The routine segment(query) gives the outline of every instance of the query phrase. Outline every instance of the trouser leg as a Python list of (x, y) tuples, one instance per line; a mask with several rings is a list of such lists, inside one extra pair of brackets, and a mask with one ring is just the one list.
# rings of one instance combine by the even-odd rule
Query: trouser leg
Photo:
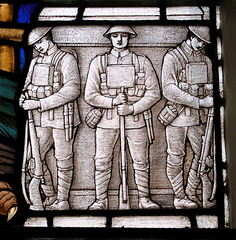
[(149, 195), (149, 162), (148, 157), (149, 145), (146, 128), (140, 128), (142, 129), (138, 129), (126, 130), (127, 139), (131, 156), (133, 161), (134, 172), (135, 178), (135, 182), (137, 186), (139, 197), (148, 197)]
[(202, 125), (198, 126), (194, 126), (189, 128), (188, 134), (188, 138), (190, 142), (194, 155), (189, 171), (187, 180), (186, 193), (190, 199), (196, 201), (200, 206), (201, 204), (196, 194), (196, 191), (201, 181), (201, 180), (197, 173), (198, 169), (199, 160), (201, 152), (202, 142), (202, 137), (204, 134), (205, 129), (205, 125)]
[[(64, 129), (55, 129), (54, 128), (53, 133), (55, 148), (55, 157), (57, 160), (57, 182), (58, 188), (57, 195), (57, 199), (63, 201), (68, 201), (70, 189), (72, 184), (73, 172), (74, 167), (73, 160), (74, 152), (73, 154), (73, 149), (74, 139), (71, 140), (67, 142), (65, 139), (65, 133)], [(74, 133), (76, 132), (76, 128), (74, 128)]]
[(130, 152), (133, 162), (134, 173), (135, 181), (138, 191), (139, 205), (139, 209), (156, 209), (160, 208), (160, 206), (152, 201), (151, 200), (149, 196), (149, 142), (146, 127), (138, 129), (126, 130), (126, 134)]
[(95, 161), (95, 183), (96, 199), (94, 203), (87, 208), (90, 210), (101, 210), (108, 209), (108, 186), (110, 181), (112, 168), (112, 161), (114, 149), (116, 143), (119, 135), (119, 129), (107, 129), (97, 128), (96, 131), (96, 149), (94, 161)]
[[(69, 202), (69, 196), (72, 183), (73, 175), (73, 149), (74, 139), (73, 139), (68, 142), (65, 139), (65, 133), (64, 129), (53, 129), (53, 135), (55, 151), (55, 155), (57, 168), (57, 199), (53, 204), (48, 207), (49, 210), (68, 210), (70, 209)], [(74, 132), (75, 134), (76, 129), (75, 127)]]
[(46, 161), (48, 152), (51, 148), (53, 144), (52, 130), (53, 129), (49, 128), (36, 127), (37, 138), (39, 139), (39, 147), (40, 155), (43, 167), (43, 176), (44, 180), (42, 184), (41, 183), (41, 187), (46, 197), (50, 197), (55, 196), (55, 192), (52, 179), (51, 173), (49, 169)]
[(166, 127), (167, 149), (167, 154), (168, 152), (167, 161), (167, 175), (170, 182), (172, 186), (175, 196), (176, 197), (180, 198), (184, 198), (185, 196), (184, 188), (183, 175), (183, 161), (185, 154), (185, 144), (186, 138), (187, 128), (183, 127), (178, 127), (168, 126)]
[(109, 130), (100, 128), (97, 128), (96, 133), (96, 152), (94, 160), (95, 160), (95, 179), (96, 195), (96, 199), (99, 200), (103, 200), (108, 197), (107, 196), (108, 187), (110, 180), (112, 168), (112, 161), (114, 148), (118, 138), (119, 134), (119, 130), (115, 129), (114, 130), (110, 129)]

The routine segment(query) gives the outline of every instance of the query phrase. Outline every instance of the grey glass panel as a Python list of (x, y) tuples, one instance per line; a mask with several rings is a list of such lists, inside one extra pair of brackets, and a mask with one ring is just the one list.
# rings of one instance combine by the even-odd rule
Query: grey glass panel
[(178, 6), (174, 7), (167, 7), (166, 12), (168, 21), (169, 20), (198, 20), (209, 19), (209, 8), (201, 8), (196, 6), (191, 6), (181, 7)]
[(159, 8), (155, 7), (128, 7), (124, 8), (120, 7), (112, 8), (97, 8), (93, 7), (95, 8), (86, 8), (83, 15), (83, 20), (108, 20), (112, 21), (119, 20), (159, 20), (160, 18), (160, 12)]
[(74, 7), (53, 7), (55, 8), (49, 7), (45, 7), (40, 13), (38, 19), (38, 21), (71, 21), (76, 19), (78, 11), (78, 8)]

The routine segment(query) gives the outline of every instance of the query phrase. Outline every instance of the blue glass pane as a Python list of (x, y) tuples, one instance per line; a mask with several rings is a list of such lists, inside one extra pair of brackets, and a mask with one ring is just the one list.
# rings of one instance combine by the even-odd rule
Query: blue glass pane
[(24, 69), (25, 63), (25, 53), (24, 48), (20, 48), (20, 70), (22, 71)]
[(21, 4), (19, 9), (18, 16), (18, 22), (21, 23), (29, 23), (30, 21), (31, 16), (35, 9), (38, 5), (39, 4)]

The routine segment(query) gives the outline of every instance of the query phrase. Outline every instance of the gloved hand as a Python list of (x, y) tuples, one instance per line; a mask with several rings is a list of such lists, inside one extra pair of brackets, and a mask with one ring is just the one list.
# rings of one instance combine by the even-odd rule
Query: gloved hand
[(8, 221), (14, 216), (17, 211), (18, 207), (17, 206), (17, 200), (12, 188), (11, 187), (8, 183), (4, 181), (0, 181), (0, 215), (6, 216), (6, 215), (8, 216), (7, 221)]

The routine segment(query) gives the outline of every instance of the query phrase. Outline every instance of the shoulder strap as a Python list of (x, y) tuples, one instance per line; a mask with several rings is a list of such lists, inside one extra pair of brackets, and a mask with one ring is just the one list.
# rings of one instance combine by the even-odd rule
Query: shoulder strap
[(136, 55), (134, 52), (133, 54), (133, 63), (137, 63), (135, 65), (136, 72), (142, 72), (143, 74), (144, 70), (144, 65), (146, 58), (146, 56), (144, 55), (140, 55), (142, 54)]
[(101, 73), (105, 73), (106, 71), (106, 70), (108, 63), (108, 54), (106, 53), (102, 55), (98, 55), (98, 61), (100, 72)]
[(176, 49), (181, 55), (187, 64), (188, 62), (189, 64), (189, 61), (181, 46), (178, 46)]
[(58, 50), (53, 57), (52, 62), (52, 64), (53, 66), (54, 64), (56, 71), (61, 60), (67, 53), (67, 52), (60, 50)]
[(146, 60), (146, 56), (144, 55), (139, 55), (138, 60), (139, 58), (140, 72), (144, 72), (144, 65)]
[(189, 62), (187, 58), (182, 49), (178, 46), (176, 48), (169, 51), (167, 52), (175, 58), (177, 62), (179, 62), (183, 70), (184, 69), (186, 68), (186, 64)]

